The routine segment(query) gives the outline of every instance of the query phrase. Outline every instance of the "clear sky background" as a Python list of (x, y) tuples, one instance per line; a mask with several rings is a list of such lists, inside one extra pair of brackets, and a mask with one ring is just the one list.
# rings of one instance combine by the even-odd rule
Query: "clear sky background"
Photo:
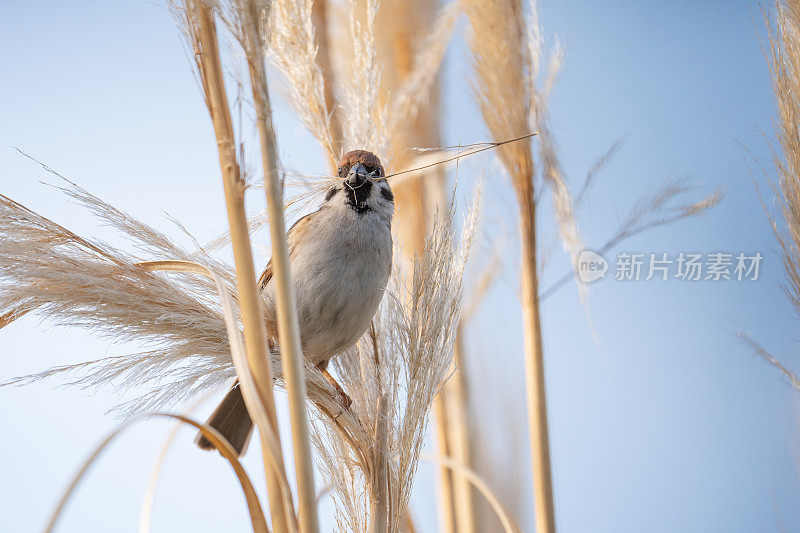
[[(636, 200), (670, 179), (684, 177), (709, 190), (722, 185), (727, 197), (713, 212), (631, 239), (621, 249), (633, 252), (760, 252), (765, 258), (757, 282), (603, 281), (592, 287), (589, 306), (602, 351), (596, 347), (573, 282), (547, 301), (542, 307), (557, 518), (561, 532), (800, 531), (799, 398), (774, 370), (733, 337), (740, 327), (797, 370), (797, 323), (779, 285), (783, 275), (771, 230), (755, 192), (747, 152), (770, 172), (773, 104), (766, 65), (755, 30), (763, 31), (758, 5), (735, 1), (544, 1), (541, 21), (546, 35), (560, 38), (566, 49), (565, 68), (553, 98), (552, 115), (565, 169), (574, 186), (610, 144), (622, 138), (622, 149), (604, 171), (579, 222), (589, 245), (600, 246)], [(101, 198), (159, 227), (168, 228), (163, 212), (178, 218), (202, 240), (216, 236), (227, 224), (211, 125), (172, 19), (162, 5), (145, 1), (59, 2), (5, 2), (0, 8), (0, 191), (77, 232), (125, 245), (41, 180), (56, 181), (13, 149), (15, 145), (44, 161)], [(504, 211), (515, 203), (507, 181), (489, 155), (467, 164), (458, 180), (467, 184), (485, 170), (487, 232), (510, 232), (505, 270), (469, 331), (469, 362), (477, 401), (487, 412), (475, 443), (492, 461), (491, 483), (530, 532), (532, 521), (521, 355), (522, 350), (513, 219)], [(73, 472), (95, 443), (119, 422), (104, 413), (118, 398), (112, 389), (76, 390), (50, 380), (22, 388), (0, 388), (0, 473), (0, 531), (39, 531)], [(131, 428), (94, 467), (64, 515), (60, 531), (134, 531), (150, 468), (170, 425), (154, 421)], [(247, 531), (246, 507), (228, 465), (194, 448), (187, 430), (168, 458), (154, 512), (154, 531)], [(63, 329), (29, 316), (0, 332), (0, 380), (63, 364), (123, 353), (126, 347), (110, 345), (84, 331)], [(445, 69), (445, 143), (487, 141), (488, 136), (470, 98), (468, 61), (462, 39), (454, 40)], [(289, 166), (309, 172), (325, 170), (322, 154), (278, 100), (276, 121), (282, 160)], [(421, 465), (411, 509), (422, 533), (436, 531), (432, 466)], [(545, 272), (545, 280), (555, 280), (568, 263), (559, 256)], [(258, 454), (250, 453), (244, 462), (260, 483)], [(543, 229), (553, 231), (549, 211), (542, 212)], [(267, 248), (258, 245), (261, 265)]]

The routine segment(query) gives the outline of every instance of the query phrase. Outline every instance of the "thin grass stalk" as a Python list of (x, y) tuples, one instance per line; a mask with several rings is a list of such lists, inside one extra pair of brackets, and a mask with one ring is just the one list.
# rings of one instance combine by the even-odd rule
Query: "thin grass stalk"
[(387, 533), (389, 529), (389, 495), (388, 458), (389, 449), (388, 436), (389, 399), (386, 394), (382, 392), (376, 407), (378, 414), (375, 431), (375, 440), (376, 446), (374, 451), (377, 459), (377, 466), (371, 486), (372, 494), (370, 498), (370, 533)]
[(521, 529), (514, 521), (509, 512), (502, 504), (500, 500), (489, 487), (487, 483), (475, 472), (466, 466), (448, 457), (439, 457), (422, 454), (420, 459), (433, 463), (441, 465), (453, 471), (458, 471), (484, 496), (495, 512), (499, 519), (503, 528), (506, 533), (521, 533)]
[[(527, 29), (521, 0), (470, 0), (464, 4), (472, 29), (470, 41), (476, 73), (476, 94), (483, 118), (495, 141), (518, 137), (533, 130), (541, 114), (540, 101), (544, 101), (549, 88), (549, 76), (545, 88), (539, 89), (535, 82), (539, 59), (538, 42), (538, 24), (533, 21), (533, 30)], [(543, 355), (540, 318), (536, 223), (536, 176), (529, 139), (500, 147), (498, 154), (511, 179), (518, 200), (521, 247), (521, 299), (523, 320), (525, 369), (534, 499), (535, 524), (537, 533), (554, 533), (555, 525), (550, 459)], [(542, 164), (546, 181), (555, 191), (564, 192), (563, 184), (547, 159)], [(569, 231), (562, 231), (562, 236), (571, 234), (572, 226)], [(570, 215), (563, 218), (567, 221), (573, 220)], [(559, 219), (559, 227), (565, 226)]]
[[(221, 67), (213, 9), (206, 3), (202, 1), (189, 4), (198, 23), (198, 38), (202, 53), (202, 79), (217, 140), (236, 271), (237, 284), (248, 362), (264, 406), (267, 411), (275, 435), (280, 435), (273, 392), (273, 377), (267, 349), (265, 325), (256, 285), (256, 278), (244, 202), (245, 183), (241, 176), (237, 160), (234, 134)], [(293, 510), (290, 517), (285, 510), (280, 478), (286, 474), (269, 468), (269, 452), (264, 428), (259, 427), (263, 460), (272, 520), (273, 531), (280, 533), (289, 531), (289, 520), (294, 518)], [(283, 466), (282, 450), (279, 464)]]
[(49, 519), (44, 533), (51, 533), (55, 528), (67, 503), (90, 468), (110, 443), (121, 433), (135, 422), (155, 417), (167, 418), (192, 426), (203, 434), (231, 465), (238, 479), (246, 499), (254, 533), (270, 533), (256, 492), (249, 477), (241, 464), (235, 451), (221, 434), (213, 428), (202, 424), (185, 416), (167, 413), (149, 413), (130, 418), (110, 433), (92, 452), (75, 475), (66, 489)]
[(526, 388), (530, 438), (530, 448), (533, 473), (535, 524), (537, 532), (548, 533), (555, 533), (555, 521), (550, 458), (544, 367), (538, 292), (539, 285), (537, 269), (536, 242), (536, 206), (531, 175), (531, 187), (523, 194), (519, 194), (520, 212), (520, 226), (522, 245), (521, 286), (524, 336)]
[[(443, 466), (439, 466), (436, 479), (439, 529), (440, 533), (453, 533), (457, 531), (454, 505), (453, 480), (450, 470)], [(433, 407), (436, 445), (439, 455), (443, 457), (451, 456), (451, 447), (449, 431), (450, 427), (448, 412), (449, 405), (447, 391), (449, 381), (455, 378), (456, 374), (454, 372), (435, 399)]]
[(276, 145), (261, 36), (258, 31), (260, 13), (255, 0), (247, 0), (244, 5), (244, 36), (248, 43), (246, 50), (247, 54), (260, 141), (272, 247), (272, 262), (276, 288), (276, 303), (282, 366), (289, 404), (298, 495), (299, 520), (300, 530), (305, 533), (317, 533), (318, 527), (316, 497), (306, 401), (305, 373), (294, 287), (291, 277), (288, 246), (284, 216), (283, 190), (278, 175), (278, 162)]
[[(458, 328), (455, 344), (454, 362), (455, 370), (444, 387), (447, 418), (448, 445), (450, 450), (449, 456), (465, 466), (470, 466), (471, 462), (468, 425), (468, 400), (466, 390), (466, 369), (464, 365), (464, 348), (463, 319)], [(461, 471), (455, 469), (451, 473), (456, 529), (459, 533), (475, 533), (475, 510), (471, 484)]]

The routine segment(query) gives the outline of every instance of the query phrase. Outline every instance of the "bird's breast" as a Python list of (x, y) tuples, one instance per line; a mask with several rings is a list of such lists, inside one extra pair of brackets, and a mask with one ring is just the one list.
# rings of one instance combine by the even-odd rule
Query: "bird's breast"
[[(297, 302), (303, 348), (305, 355), (315, 363), (320, 363), (350, 348), (367, 329), (383, 296), (391, 269), (392, 257), (392, 241), (389, 227), (373, 214), (357, 215), (351, 217), (333, 216), (321, 216), (305, 234), (302, 242), (298, 242), (293, 250), (291, 264)], [(268, 287), (268, 308), (271, 304), (272, 287)]]

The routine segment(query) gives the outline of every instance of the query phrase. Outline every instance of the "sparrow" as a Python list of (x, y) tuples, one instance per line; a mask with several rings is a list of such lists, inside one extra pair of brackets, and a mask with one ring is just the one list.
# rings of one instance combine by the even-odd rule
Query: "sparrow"
[[(305, 357), (320, 370), (342, 396), (343, 408), (348, 409), (351, 400), (327, 371), (329, 361), (355, 344), (368, 328), (383, 296), (392, 268), (392, 241), (391, 226), (394, 209), (394, 197), (379, 158), (370, 151), (356, 150), (345, 154), (338, 166), (339, 183), (327, 190), (324, 201), (318, 210), (298, 220), (287, 233), (290, 256), (290, 267), (295, 289), (302, 348)], [(227, 439), (239, 455), (245, 452), (253, 427), (237, 381), (207, 422)], [(266, 327), (272, 345), (278, 337), (276, 306), (271, 259), (259, 280), (258, 287), (264, 303)], [(196, 442), (201, 449), (213, 449), (212, 444), (199, 433)]]

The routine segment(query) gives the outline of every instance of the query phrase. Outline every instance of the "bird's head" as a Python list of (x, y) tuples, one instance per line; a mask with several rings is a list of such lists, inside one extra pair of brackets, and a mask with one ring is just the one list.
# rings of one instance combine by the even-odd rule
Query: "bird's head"
[(338, 184), (328, 190), (325, 199), (326, 203), (337, 201), (344, 203), (360, 214), (378, 210), (379, 214), (392, 213), (394, 197), (388, 182), (385, 178), (385, 172), (379, 158), (373, 153), (362, 150), (354, 150), (345, 154), (338, 166), (338, 174), (341, 180)]

